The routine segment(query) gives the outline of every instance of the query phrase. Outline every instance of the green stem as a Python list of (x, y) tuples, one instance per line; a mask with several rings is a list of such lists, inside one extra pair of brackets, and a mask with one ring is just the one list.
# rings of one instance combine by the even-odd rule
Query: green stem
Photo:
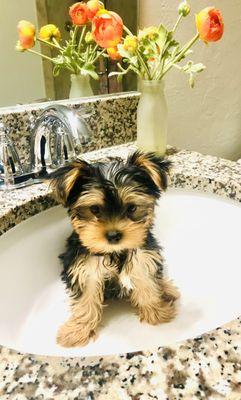
[(78, 29), (79, 27), (76, 25), (73, 32), (72, 41), (72, 45), (75, 46), (75, 43), (77, 35)]
[(57, 38), (52, 37), (52, 41), (53, 41), (56, 47), (57, 48), (62, 50), (62, 48), (59, 43), (56, 39)]
[(89, 62), (88, 58), (89, 60), (90, 48), (89, 45), (88, 47), (87, 45), (86, 52), (86, 62)]
[(181, 16), (180, 14), (172, 30), (173, 35), (175, 33), (180, 22), (183, 17), (182, 13)]
[(106, 50), (107, 49), (104, 49), (98, 54), (97, 55), (93, 60), (92, 63), (94, 64)]
[(126, 33), (131, 36), (134, 36), (132, 32), (124, 25), (124, 27), (123, 28)]
[(39, 56), (52, 62), (53, 62), (52, 58), (51, 58), (36, 51), (31, 49), (27, 49), (28, 52), (35, 54)]
[[(136, 53), (138, 58), (144, 69), (148, 79), (151, 80), (151, 75), (147, 65), (140, 52), (139, 53), (138, 49)], [(124, 30), (128, 35), (133, 36), (134, 36), (132, 32), (124, 25)]]
[(78, 53), (80, 53), (80, 51), (84, 35), (85, 35), (86, 29), (86, 25), (85, 25), (82, 30), (79, 41), (78, 48)]
[(51, 42), (47, 41), (37, 38), (37, 40), (41, 43), (48, 45), (51, 47), (58, 49), (61, 47), (59, 46), (58, 46)]
[(156, 72), (157, 74), (159, 68), (161, 69), (161, 73), (162, 73), (163, 65), (163, 61), (160, 59), (157, 64), (153, 71), (151, 78), (151, 80), (154, 80), (156, 75)]
[(97, 43), (95, 46), (91, 51), (91, 52), (90, 62), (94, 62), (92, 61), (94, 60), (96, 56), (96, 52), (99, 46), (98, 45)]
[(139, 51), (138, 49), (136, 53), (136, 54), (146, 73), (148, 80), (151, 80), (151, 75), (147, 65), (146, 64), (140, 52)]
[(118, 67), (122, 72), (126, 72), (127, 70), (126, 71), (118, 61), (117, 65)]
[(182, 58), (186, 53), (194, 44), (199, 38), (199, 33), (198, 33), (187, 43), (188, 44), (184, 46), (180, 52), (174, 59), (170, 61), (159, 78), (157, 79), (162, 79), (166, 74), (173, 66), (175, 64), (181, 60)]

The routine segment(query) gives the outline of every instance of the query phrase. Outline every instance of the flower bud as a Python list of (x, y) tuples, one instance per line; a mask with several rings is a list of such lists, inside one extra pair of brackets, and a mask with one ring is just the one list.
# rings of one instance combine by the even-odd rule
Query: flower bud
[(190, 12), (191, 9), (190, 6), (186, 0), (182, 1), (184, 2), (181, 2), (178, 9), (179, 15), (182, 15), (184, 17), (188, 16)]
[(85, 42), (88, 44), (92, 43), (93, 42), (94, 42), (93, 34), (91, 32), (87, 32), (85, 36)]

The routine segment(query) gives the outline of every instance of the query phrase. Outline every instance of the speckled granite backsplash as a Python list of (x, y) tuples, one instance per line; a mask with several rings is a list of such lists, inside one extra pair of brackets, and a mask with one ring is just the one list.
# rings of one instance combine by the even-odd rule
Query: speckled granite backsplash
[[(132, 93), (120, 94), (109, 96), (93, 97), (92, 99), (70, 100), (65, 100), (53, 103), (64, 104), (77, 110), (83, 108), (92, 115), (87, 119), (93, 134), (92, 140), (89, 144), (83, 147), (83, 152), (90, 151), (129, 142), (135, 140), (136, 134), (136, 113), (139, 96), (138, 93)], [(15, 145), (19, 155), (20, 159), (23, 164), (29, 164), (30, 144), (30, 137), (31, 125), (30, 120), (39, 116), (45, 107), (53, 104), (50, 102), (32, 105), (26, 105), (3, 109), (0, 112), (0, 122), (3, 122), (10, 131), (9, 134)]]

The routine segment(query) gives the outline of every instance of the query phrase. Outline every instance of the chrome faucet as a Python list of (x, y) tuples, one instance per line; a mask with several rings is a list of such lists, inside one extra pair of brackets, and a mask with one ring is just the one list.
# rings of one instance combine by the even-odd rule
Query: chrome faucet
[(31, 171), (40, 175), (40, 176), (65, 164), (76, 158), (76, 149), (81, 150), (82, 145), (88, 143), (91, 137), (91, 132), (85, 120), (88, 114), (73, 110), (63, 105), (53, 105), (48, 107), (47, 107), (32, 125), (31, 140)]
[(8, 130), (3, 123), (0, 123), (0, 190), (11, 189), (15, 185), (21, 186), (21, 179), (17, 179), (23, 174), (23, 169), (21, 164), (15, 147), (10, 138), (8, 134)]
[(82, 152), (82, 146), (91, 140), (91, 132), (87, 124), (85, 119), (91, 115), (88, 111), (78, 110), (73, 110), (63, 105), (52, 105), (44, 109), (40, 116), (35, 121), (31, 120), (31, 133), (30, 166), (22, 166), (17, 153), (16, 149), (8, 135), (8, 129), (0, 122), (0, 190), (22, 187), (40, 182), (45, 175), (57, 168), (64, 165), (77, 157), (76, 152)]

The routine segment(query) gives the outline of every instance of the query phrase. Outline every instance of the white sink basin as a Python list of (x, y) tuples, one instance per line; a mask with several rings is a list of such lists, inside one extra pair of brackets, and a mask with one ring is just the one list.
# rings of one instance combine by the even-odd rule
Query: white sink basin
[(241, 295), (240, 284), (241, 280), (240, 253), (241, 205), (215, 196), (202, 194), (197, 192), (171, 189), (162, 199), (156, 213), (156, 222), (155, 231), (165, 251), (169, 274), (181, 291), (181, 302), (178, 317), (171, 323), (155, 327), (140, 323), (131, 306), (122, 302), (115, 302), (105, 309), (103, 322), (97, 340), (84, 348), (76, 349), (63, 349), (55, 343), (56, 330), (66, 318), (68, 313), (67, 300), (62, 282), (59, 277), (61, 269), (57, 256), (64, 250), (65, 240), (71, 231), (70, 223), (64, 209), (56, 207), (27, 220), (8, 232), (0, 238), (0, 344), (25, 352), (47, 355), (74, 356), (99, 355), (136, 351), (166, 345), (204, 333), (241, 315)]

